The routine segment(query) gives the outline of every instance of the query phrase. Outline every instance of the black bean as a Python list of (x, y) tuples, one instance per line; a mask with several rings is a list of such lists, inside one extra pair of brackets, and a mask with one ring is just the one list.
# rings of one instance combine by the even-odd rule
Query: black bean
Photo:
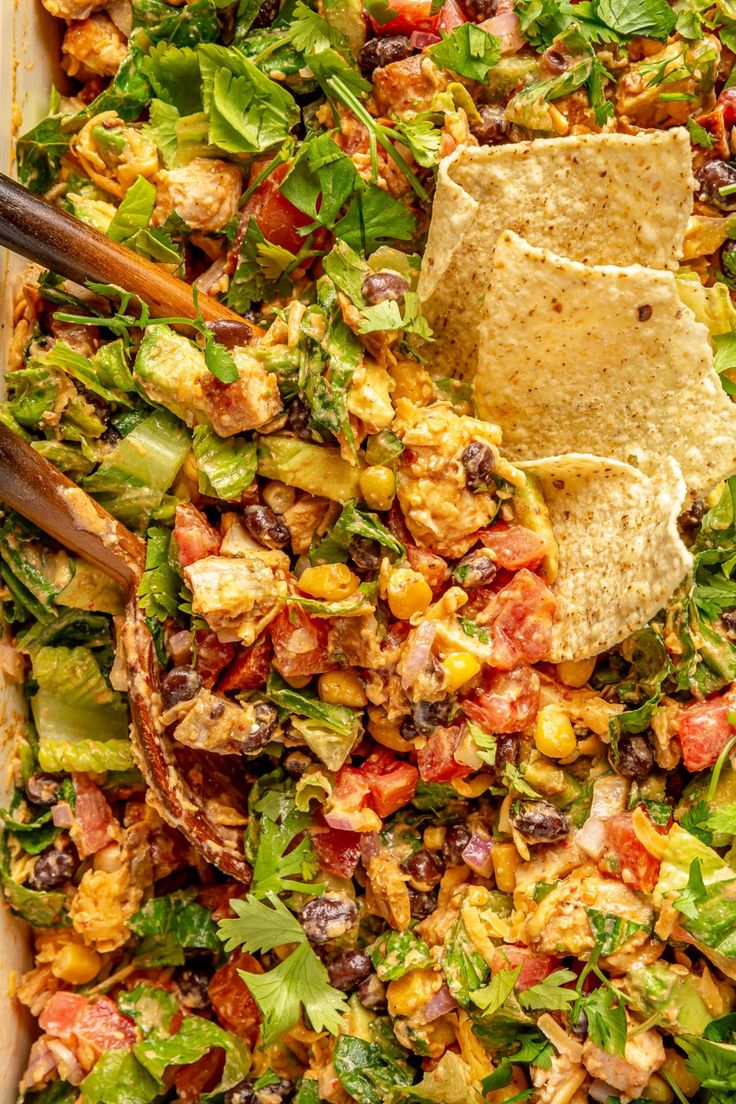
[(228, 1091), (225, 1095), (224, 1100), (225, 1104), (256, 1104), (256, 1097), (252, 1082), (244, 1080)]
[(696, 169), (694, 173), (698, 186), (696, 193), (699, 199), (723, 211), (731, 211), (736, 210), (736, 192), (724, 195), (721, 189), (736, 185), (736, 168), (728, 163), (720, 160), (710, 160)]
[(618, 747), (618, 763), (611, 755), (611, 761), (615, 768), (624, 778), (641, 783), (645, 781), (651, 774), (654, 764), (654, 759), (652, 751), (646, 739), (641, 734), (621, 738)]
[(295, 1091), (294, 1083), (291, 1080), (283, 1079), (276, 1083), (255, 1091), (255, 1101), (259, 1104), (285, 1104), (293, 1099)]
[(480, 145), (492, 145), (500, 143), (507, 138), (510, 127), (504, 115), (503, 109), (489, 105), (481, 105), (478, 109), (480, 118), (471, 123), (471, 130)]
[(693, 533), (700, 529), (701, 523), (707, 508), (702, 499), (695, 499), (686, 512), (680, 515), (679, 522), (680, 527), (686, 532)]
[(363, 950), (354, 949), (337, 956), (327, 967), (330, 983), (336, 988), (344, 992), (348, 992), (354, 989), (369, 976), (372, 970), (371, 960)]
[(353, 900), (335, 894), (318, 897), (307, 902), (299, 911), (298, 918), (309, 940), (315, 943), (324, 943), (340, 937), (355, 924), (357, 917), (357, 906)]
[(206, 323), (206, 327), (213, 333), (217, 342), (230, 350), (249, 344), (253, 337), (253, 328), (242, 322), (227, 319)]
[(289, 406), (287, 414), (287, 424), (297, 437), (310, 441), (314, 441), (314, 435), (309, 423), (309, 411), (306, 405), (299, 399), (295, 399)]
[(487, 551), (479, 549), (472, 552), (459, 561), (452, 571), (452, 582), (468, 590), (489, 585), (495, 577), (497, 570), (495, 563)]
[(289, 544), (290, 538), (289, 530), (282, 518), (266, 505), (257, 504), (248, 506), (244, 509), (244, 519), (247, 529), (254, 538), (269, 549), (280, 549)]
[(363, 296), (369, 305), (375, 305), (386, 300), (399, 301), (409, 289), (409, 282), (398, 273), (390, 271), (380, 271), (368, 275), (363, 281), (361, 289)]
[(380, 568), (381, 556), (381, 547), (377, 541), (362, 537), (352, 536), (349, 542), (348, 549), (348, 554), (360, 571), (376, 571)]
[(549, 47), (542, 55), (542, 64), (546, 70), (552, 73), (557, 74), (564, 72), (569, 68), (570, 60), (566, 55), (553, 47)]
[(278, 725), (278, 711), (275, 706), (270, 703), (259, 701), (254, 704), (254, 725), (244, 741), (239, 744), (240, 750), (247, 756), (259, 753), (270, 740)]
[(417, 732), (422, 735), (430, 735), (438, 726), (442, 726), (449, 718), (453, 703), (451, 697), (446, 697), (440, 700), (433, 702), (423, 701), (412, 703), (412, 721)]
[(433, 913), (438, 907), (438, 894), (436, 889), (430, 892), (424, 892), (418, 891), (409, 886), (407, 886), (410, 900), (411, 917), (417, 920), (424, 919)]
[(505, 734), (499, 734), (496, 739), (496, 748), (495, 771), (498, 776), (502, 775), (507, 765), (517, 765), (520, 757), (519, 738), (518, 734), (509, 733)]
[(272, 24), (279, 12), (280, 8), (280, 0), (264, 0), (261, 6), (258, 14), (252, 24), (252, 29), (260, 29), (268, 27)]
[(721, 616), (721, 620), (726, 630), (731, 633), (736, 632), (736, 609), (732, 609), (724, 612)]
[(563, 838), (568, 834), (570, 825), (567, 816), (553, 805), (544, 801), (530, 801), (513, 807), (510, 818), (515, 829), (531, 843), (553, 842)]
[(475, 22), (481, 22), (494, 16), (497, 10), (497, 0), (461, 0), (461, 5), (468, 20)]
[(122, 439), (122, 435), (116, 427), (112, 425), (109, 425), (99, 439), (103, 443), (111, 448), (115, 447)]
[(386, 988), (383, 982), (380, 981), (376, 974), (372, 974), (362, 982), (358, 990), (358, 997), (361, 1003), (367, 1010), (378, 1011), (384, 1010), (387, 1006)]
[(49, 806), (53, 805), (59, 800), (61, 793), (62, 775), (47, 773), (37, 772), (28, 779), (25, 788), (28, 800), (36, 805)]
[(210, 1007), (210, 1000), (208, 994), (208, 987), (211, 975), (205, 970), (185, 967), (177, 971), (176, 980), (181, 996), (182, 1002), (187, 1008), (201, 1010)]
[(472, 491), (478, 491), (487, 488), (491, 483), (495, 467), (495, 459), (492, 449), (487, 445), (478, 441), (472, 441), (463, 451), (461, 458), (466, 474), (466, 481), (468, 488)]
[(409, 876), (409, 885), (418, 891), (426, 892), (434, 888), (441, 880), (444, 868), (439, 855), (434, 855), (425, 849), (421, 849), (410, 856), (403, 865), (403, 869)]
[(76, 854), (70, 849), (63, 850), (55, 847), (50, 847), (37, 858), (29, 879), (29, 883), (33, 889), (46, 891), (57, 888), (72, 877), (77, 867), (78, 861)]
[(202, 686), (202, 681), (200, 676), (194, 668), (188, 665), (171, 668), (164, 676), (161, 683), (161, 695), (164, 707), (168, 709), (179, 703), (190, 700), (196, 696)]
[(301, 777), (308, 768), (312, 765), (313, 760), (306, 752), (296, 749), (289, 752), (285, 757), (283, 761), (284, 770), (292, 777), (297, 778)]
[(463, 864), (462, 852), (471, 840), (471, 832), (464, 823), (456, 823), (447, 829), (442, 849), (443, 858), (448, 866), (459, 866)]
[(568, 1016), (568, 1022), (572, 1034), (579, 1038), (586, 1038), (588, 1031), (588, 1020), (585, 1012), (581, 1010), (576, 1020), (571, 1013)]
[(359, 54), (359, 65), (362, 73), (366, 76), (371, 76), (374, 71), (392, 63), (406, 59), (414, 53), (409, 38), (405, 36), (389, 36), (380, 38), (373, 38), (366, 42)]

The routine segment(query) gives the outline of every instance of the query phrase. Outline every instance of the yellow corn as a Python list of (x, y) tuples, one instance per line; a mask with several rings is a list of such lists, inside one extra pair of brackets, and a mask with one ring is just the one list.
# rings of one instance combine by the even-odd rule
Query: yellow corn
[(653, 1102), (653, 1104), (670, 1104), (674, 1099), (674, 1094), (666, 1080), (655, 1073), (649, 1079), (645, 1088), (643, 1095), (645, 1099)]
[(505, 893), (513, 893), (516, 885), (516, 873), (519, 863), (519, 856), (514, 843), (499, 843), (494, 846), (491, 854), (496, 884), (499, 890)]
[(409, 754), (414, 748), (414, 741), (405, 739), (401, 733), (400, 726), (397, 722), (388, 720), (383, 709), (375, 707), (368, 707), (368, 729), (371, 735), (376, 742), (392, 750)]
[(557, 673), (560, 680), (564, 685), (573, 688), (580, 688), (586, 685), (592, 675), (595, 668), (596, 661), (594, 657), (593, 659), (574, 661), (563, 661), (557, 665)]
[(311, 676), (295, 676), (284, 676), (286, 682), (294, 689), (300, 689), (306, 686), (311, 680)]
[(430, 969), (415, 969), (407, 972), (404, 976), (389, 983), (387, 990), (388, 1007), (392, 1016), (409, 1016), (419, 1008), (423, 1006), (442, 985), (442, 978), (440, 974)]
[(337, 563), (307, 568), (298, 579), (300, 589), (314, 598), (331, 601), (337, 601), (347, 598), (357, 590), (360, 584), (360, 580), (345, 564)]
[(351, 669), (321, 674), (318, 680), (318, 695), (324, 703), (348, 706), (354, 708), (362, 708), (368, 703), (364, 688), (356, 671)]
[(658, 832), (646, 814), (642, 806), (637, 806), (632, 815), (632, 826), (637, 839), (647, 851), (659, 860), (663, 859), (667, 846), (667, 836)]
[(442, 849), (446, 834), (446, 828), (442, 826), (429, 826), (424, 830), (423, 837), (423, 844), (426, 849), (430, 851), (438, 851)]
[(446, 687), (451, 693), (474, 677), (482, 668), (476, 657), (469, 653), (460, 651), (449, 653), (442, 662), (446, 677)]
[(372, 509), (379, 510), (387, 510), (391, 507), (396, 491), (394, 472), (388, 467), (383, 465), (375, 465), (364, 468), (359, 477), (359, 485), (362, 496), (367, 505)]
[(73, 985), (81, 985), (90, 982), (99, 972), (101, 965), (101, 957), (96, 951), (81, 945), (69, 943), (63, 946), (54, 960), (51, 967), (51, 971), (56, 978)]
[(542, 754), (552, 759), (565, 759), (574, 752), (576, 747), (576, 736), (567, 713), (556, 704), (550, 704), (542, 708), (537, 717), (535, 732), (535, 745)]
[(412, 615), (424, 612), (432, 602), (432, 592), (429, 585), (420, 573), (408, 568), (400, 568), (392, 573), (388, 581), (387, 592), (388, 604), (393, 615), (397, 618), (403, 620), (408, 620)]
[(668, 1048), (665, 1052), (665, 1062), (661, 1070), (667, 1073), (674, 1083), (686, 1097), (692, 1097), (700, 1087), (700, 1082), (687, 1068), (684, 1058), (677, 1052)]

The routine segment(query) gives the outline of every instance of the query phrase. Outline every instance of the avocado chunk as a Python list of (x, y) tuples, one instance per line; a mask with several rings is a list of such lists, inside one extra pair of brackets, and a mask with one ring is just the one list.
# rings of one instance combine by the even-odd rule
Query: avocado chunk
[(338, 449), (316, 445), (295, 438), (277, 435), (258, 438), (258, 474), (269, 479), (276, 479), (305, 491), (311, 495), (326, 497), (344, 504), (351, 499), (360, 498), (358, 482), (361, 468), (352, 465), (341, 457)]
[(507, 99), (509, 95), (520, 87), (530, 76), (538, 71), (538, 63), (536, 59), (525, 56), (510, 56), (501, 58), (495, 66), (488, 73), (485, 80), (485, 98), (492, 102)]
[(542, 573), (549, 584), (553, 583), (558, 574), (558, 549), (548, 509), (537, 477), (525, 472), (525, 486), (516, 489), (513, 501), (514, 513), (519, 524), (533, 531), (545, 541), (546, 549), (542, 564)]
[(146, 395), (152, 402), (160, 404), (191, 426), (200, 420), (208, 421), (202, 389), (202, 381), (208, 373), (203, 352), (190, 340), (165, 325), (153, 325), (147, 329), (138, 351), (134, 369), (134, 377)]
[(647, 966), (640, 964), (634, 965), (627, 973), (628, 990), (638, 1010), (646, 1017), (660, 1012), (665, 1028), (675, 1033), (684, 1033), (702, 1036), (704, 1029), (713, 1018), (695, 984), (689, 976), (675, 973), (673, 969), (661, 960)]
[(366, 39), (365, 21), (363, 14), (363, 8), (361, 0), (321, 0), (320, 8), (322, 17), (336, 30), (343, 34), (347, 40), (352, 54), (357, 57)]

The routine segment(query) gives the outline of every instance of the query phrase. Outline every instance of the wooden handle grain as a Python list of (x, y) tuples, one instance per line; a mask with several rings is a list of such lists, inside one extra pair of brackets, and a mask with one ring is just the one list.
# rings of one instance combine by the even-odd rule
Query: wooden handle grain
[[(87, 280), (115, 285), (138, 296), (156, 317), (197, 317), (191, 286), (77, 219), (31, 193), (21, 185), (0, 172), (0, 245), (82, 286)], [(200, 294), (198, 298), (199, 312), (206, 322), (229, 321), (247, 325), (240, 316), (210, 296)]]

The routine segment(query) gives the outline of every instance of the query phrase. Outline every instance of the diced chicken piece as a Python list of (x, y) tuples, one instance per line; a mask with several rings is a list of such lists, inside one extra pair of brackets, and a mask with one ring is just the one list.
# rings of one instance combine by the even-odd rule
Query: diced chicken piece
[(536, 912), (527, 922), (527, 936), (534, 949), (547, 954), (587, 956), (595, 947), (595, 938), (591, 929), (587, 912), (590, 908), (642, 926), (631, 934), (607, 960), (609, 967), (615, 968), (618, 955), (627, 955), (647, 942), (653, 917), (652, 907), (645, 898), (618, 880), (602, 877), (595, 867), (586, 865), (580, 867), (562, 881), (544, 897)]
[(383, 655), (379, 643), (379, 627), (374, 613), (370, 612), (351, 617), (338, 617), (330, 618), (328, 624), (328, 653), (341, 665), (375, 669), (387, 666), (387, 658)]
[(314, 537), (323, 535), (334, 522), (339, 511), (338, 505), (328, 499), (301, 493), (296, 501), (284, 510), (282, 515), (290, 534), (292, 551), (298, 555), (308, 552)]
[(394, 385), (387, 368), (367, 359), (361, 368), (357, 370), (352, 381), (348, 397), (348, 411), (363, 421), (369, 433), (376, 433), (390, 425), (394, 416), (394, 410), (391, 400), (391, 395)]
[(90, 869), (85, 872), (69, 910), (74, 929), (83, 937), (85, 942), (102, 952), (112, 951), (123, 945), (130, 936), (129, 921), (140, 906), (143, 890), (131, 884), (130, 867), (124, 862), (118, 868), (112, 871)]
[(533, 894), (537, 885), (555, 883), (585, 862), (585, 856), (574, 842), (568, 841), (563, 844), (538, 847), (533, 848), (531, 859), (518, 867), (514, 895), (514, 901), (516, 908), (527, 912), (533, 900)]
[(572, 1103), (574, 1097), (587, 1078), (586, 1070), (575, 1064), (564, 1054), (555, 1054), (548, 1069), (533, 1065), (531, 1069), (532, 1080), (535, 1087), (533, 1098), (534, 1104), (559, 1104), (563, 1101)]
[(290, 564), (287, 556), (283, 552), (265, 551), (243, 553), (237, 558), (209, 556), (184, 568), (185, 579), (192, 592), (192, 612), (203, 617), (213, 631), (232, 640), (238, 639), (250, 645), (278, 613), (288, 593), (287, 577)]
[(494, 471), (504, 478), (519, 482), (522, 476), (499, 457), (500, 430), (489, 423), (456, 414), (448, 403), (438, 403), (422, 409), (404, 398), (397, 402), (397, 419), (393, 428), (407, 448), (399, 460), (397, 494), (409, 530), (416, 541), (441, 555), (460, 558), (476, 540), (475, 533), (486, 526), (495, 513), (495, 500), (493, 494), (471, 491), (467, 485), (466, 470), (460, 457), (471, 441), (487, 446), (493, 454)]
[(378, 855), (371, 857), (368, 864), (368, 876), (370, 892), (376, 910), (394, 930), (402, 931), (408, 929), (411, 919), (411, 905), (407, 885), (407, 875), (403, 874), (396, 858), (382, 850)]
[(107, 0), (42, 0), (43, 6), (52, 16), (70, 21), (86, 19), (90, 14), (106, 6)]
[[(236, 704), (207, 690), (201, 690), (193, 701), (183, 703), (184, 708), (177, 706), (169, 712), (182, 716), (174, 732), (175, 739), (180, 743), (196, 749), (223, 755), (246, 754), (258, 750), (266, 741), (274, 724), (264, 724), (259, 714), (258, 705), (250, 702)], [(276, 720), (271, 707), (261, 705), (264, 715), (263, 720)], [(162, 721), (167, 724), (168, 714), (164, 714)]]
[(373, 78), (375, 100), (381, 114), (389, 116), (396, 115), (400, 118), (409, 118), (418, 113), (429, 110), (437, 92), (443, 90), (447, 84), (446, 76), (427, 55), (417, 54), (403, 60), (392, 63), (375, 71)]
[(622, 1094), (621, 1100), (625, 1101), (640, 1097), (649, 1079), (665, 1062), (665, 1052), (661, 1035), (653, 1028), (634, 1034), (629, 1032), (623, 1056), (607, 1053), (588, 1039), (583, 1048), (583, 1063), (591, 1076), (604, 1081)]
[(263, 426), (277, 416), (283, 409), (276, 375), (266, 370), (261, 363), (241, 348), (236, 348), (233, 352), (240, 378), (232, 384), (225, 384), (209, 373), (203, 377), (201, 383), (204, 401), (204, 407), (216, 433), (224, 437)]
[(243, 184), (243, 176), (239, 166), (218, 159), (194, 158), (187, 165), (169, 170), (162, 170), (158, 177), (157, 201), (153, 219), (154, 225), (161, 225), (173, 211), (192, 229), (208, 232), (220, 231), (237, 212)]
[(94, 75), (111, 77), (115, 75), (127, 52), (126, 40), (107, 14), (99, 13), (85, 19), (73, 22), (69, 25), (62, 43), (62, 67), (70, 77), (85, 80)]

